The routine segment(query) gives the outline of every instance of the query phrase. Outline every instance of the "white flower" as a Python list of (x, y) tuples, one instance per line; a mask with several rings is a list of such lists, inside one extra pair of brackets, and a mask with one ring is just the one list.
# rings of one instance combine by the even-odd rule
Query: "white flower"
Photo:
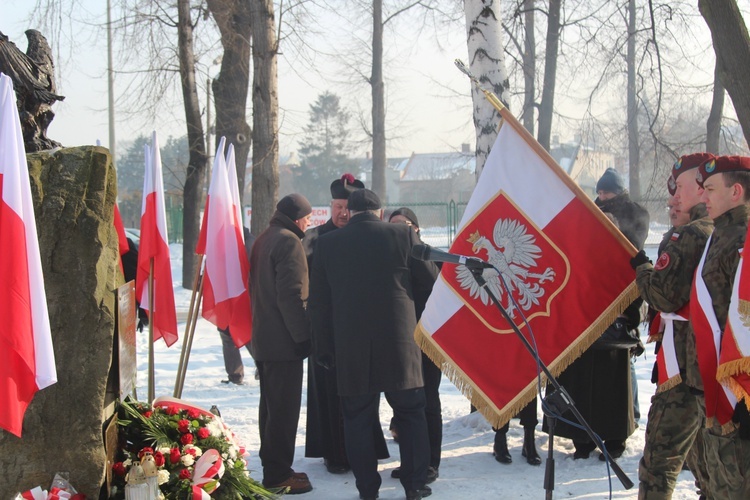
[(188, 453), (188, 450), (193, 450), (194, 452), (194, 457), (199, 458), (202, 454), (202, 450), (198, 447), (194, 445), (190, 444), (183, 446), (183, 453)]
[(160, 452), (164, 455), (167, 456), (170, 454), (171, 450), (171, 448), (169, 447), (158, 447), (156, 451)]
[(159, 470), (158, 471), (157, 480), (159, 485), (161, 485), (169, 481), (170, 475), (169, 471), (165, 469), (161, 469)]
[(194, 457), (190, 454), (186, 454), (181, 456), (181, 462), (183, 465), (188, 467), (193, 465), (195, 461)]

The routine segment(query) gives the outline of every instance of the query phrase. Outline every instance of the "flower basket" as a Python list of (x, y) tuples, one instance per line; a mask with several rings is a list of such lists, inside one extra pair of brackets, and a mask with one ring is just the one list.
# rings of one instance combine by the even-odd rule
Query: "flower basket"
[(221, 418), (205, 410), (175, 398), (159, 398), (152, 404), (129, 400), (121, 402), (118, 409), (119, 439), (117, 461), (113, 465), (112, 499), (126, 499), (126, 489), (129, 496), (146, 489), (141, 484), (148, 483), (152, 491), (148, 499), (164, 498), (168, 500), (203, 499), (272, 499), (278, 496), (252, 479), (246, 469), (245, 451)]

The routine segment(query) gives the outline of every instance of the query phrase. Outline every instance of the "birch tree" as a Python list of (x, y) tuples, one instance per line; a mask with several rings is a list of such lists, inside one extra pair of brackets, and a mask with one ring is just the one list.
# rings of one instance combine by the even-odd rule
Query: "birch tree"
[[(501, 101), (507, 105), (509, 84), (504, 58), (504, 47), (501, 35), (502, 26), (499, 18), (500, 12), (500, 2), (493, 0), (465, 0), (466, 25), (469, 66), (472, 73), (484, 87), (496, 94)], [(500, 116), (496, 109), (487, 100), (482, 92), (472, 85), (473, 118), (476, 131), (476, 178), (480, 175), (497, 135)]]

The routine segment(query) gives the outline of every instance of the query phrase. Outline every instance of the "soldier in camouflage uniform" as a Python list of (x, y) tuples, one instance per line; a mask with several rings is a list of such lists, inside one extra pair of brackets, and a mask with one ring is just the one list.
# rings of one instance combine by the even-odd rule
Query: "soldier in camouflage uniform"
[[(713, 312), (723, 333), (726, 323), (735, 275), (748, 227), (748, 202), (750, 198), (750, 158), (735, 156), (723, 156), (700, 167), (697, 176), (698, 183), (705, 189), (701, 199), (714, 223), (714, 231), (708, 246), (701, 274), (713, 306)], [(750, 499), (750, 416), (744, 403), (740, 402), (735, 406), (734, 418), (723, 425), (708, 411), (707, 427), (704, 431), (706, 465), (712, 474), (709, 498), (725, 499)], [(704, 389), (722, 391), (715, 377), (710, 381), (704, 372)], [(696, 337), (707, 336), (713, 341), (712, 331), (696, 327)], [(691, 316), (694, 322), (697, 315), (696, 304), (691, 301)]]
[(670, 499), (677, 479), (686, 458), (702, 492), (707, 492), (708, 482), (699, 442), (697, 453), (688, 455), (705, 421), (704, 414), (696, 394), (702, 387), (695, 354), (695, 340), (686, 308), (690, 298), (692, 278), (712, 229), (712, 224), (700, 199), (702, 191), (695, 181), (695, 168), (715, 157), (708, 153), (697, 153), (683, 156), (675, 163), (669, 181), (670, 189), (675, 188), (675, 201), (680, 212), (689, 216), (689, 222), (668, 232), (656, 264), (652, 266), (642, 250), (631, 262), (638, 273), (636, 280), (641, 297), (657, 311), (664, 313), (676, 313), (685, 320), (672, 320), (674, 342), (665, 342), (661, 349), (673, 349), (680, 373), (661, 374), (661, 383), (652, 399), (648, 415), (645, 446), (639, 466), (639, 499)]

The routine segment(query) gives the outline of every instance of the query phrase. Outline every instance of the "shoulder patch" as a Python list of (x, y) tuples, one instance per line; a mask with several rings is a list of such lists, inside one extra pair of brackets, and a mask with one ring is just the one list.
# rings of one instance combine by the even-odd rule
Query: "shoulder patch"
[(673, 232), (670, 237), (671, 241), (676, 241), (679, 239), (680, 235), (679, 233), (675, 232)]
[(661, 254), (661, 255), (658, 259), (654, 267), (655, 270), (661, 270), (669, 266), (670, 262), (670, 257), (668, 252), (665, 252)]

